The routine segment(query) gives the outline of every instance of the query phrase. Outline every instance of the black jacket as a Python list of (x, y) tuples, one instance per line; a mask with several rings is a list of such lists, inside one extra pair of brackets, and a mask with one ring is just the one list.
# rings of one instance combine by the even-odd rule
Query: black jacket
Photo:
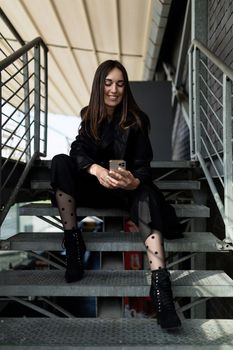
[[(152, 181), (150, 163), (153, 157), (152, 149), (148, 133), (149, 127), (149, 121), (147, 116), (142, 113), (141, 115), (142, 127), (140, 127), (135, 124), (123, 130), (118, 124), (115, 125), (114, 132), (114, 149), (115, 159), (125, 159), (127, 169), (131, 171), (135, 177), (139, 179), (142, 183), (149, 183)], [(71, 145), (70, 156), (76, 158), (77, 167), (80, 172), (92, 164), (96, 163), (105, 167), (108, 168), (108, 164), (101, 159), (101, 150), (109, 144), (112, 140), (112, 135), (110, 138), (107, 132), (103, 134), (99, 143), (90, 137), (88, 131), (85, 130), (82, 124), (80, 130), (82, 130)]]

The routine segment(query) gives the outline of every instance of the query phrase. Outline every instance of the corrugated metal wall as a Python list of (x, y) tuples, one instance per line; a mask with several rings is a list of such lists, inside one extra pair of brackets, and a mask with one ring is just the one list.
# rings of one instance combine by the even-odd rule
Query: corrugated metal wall
[[(233, 0), (208, 0), (208, 47), (213, 52), (223, 61), (233, 69)], [(233, 318), (233, 299), (215, 298), (215, 300), (210, 300), (208, 307), (208, 317), (210, 318), (214, 317), (229, 318)], [(208, 254), (207, 259), (207, 267), (213, 269), (223, 269), (233, 278), (232, 267), (233, 259), (232, 254), (227, 254), (226, 256), (215, 254)], [(211, 211), (211, 220), (209, 220), (207, 230), (215, 233), (219, 238), (224, 239), (224, 226), (218, 210), (215, 203), (214, 198), (210, 199), (208, 204)], [(218, 98), (222, 98), (218, 85), (213, 82), (215, 93)], [(213, 106), (216, 113), (218, 113), (219, 105), (215, 102)], [(216, 68), (210, 66), (211, 71)]]
[[(226, 64), (231, 67), (233, 67), (233, 42), (232, 38), (233, 30), (233, 2), (229, 0), (226, 1), (222, 0), (208, 0), (208, 48)], [(214, 97), (209, 94), (208, 99), (214, 111), (222, 123), (222, 106)], [(216, 82), (213, 78), (209, 77), (209, 82), (213, 90), (214, 96), (216, 96), (221, 103), (222, 101), (222, 88), (220, 84)], [(217, 150), (221, 150), (222, 147), (213, 131), (211, 126), (206, 125), (210, 136)], [(214, 64), (209, 64), (209, 69), (219, 81), (222, 81), (222, 73)], [(211, 110), (209, 113), (209, 117), (212, 121), (219, 135), (222, 135), (222, 125), (214, 117), (213, 119)]]
[[(233, 0), (202, 0), (208, 2), (208, 27), (207, 44), (208, 48), (220, 58), (224, 63), (233, 68)], [(189, 131), (182, 115), (182, 110), (178, 107), (174, 119), (172, 141), (172, 158), (177, 160), (184, 159), (190, 159), (189, 146)], [(214, 298), (207, 302), (207, 318), (233, 318), (233, 298)], [(208, 191), (208, 197), (207, 206), (210, 207), (211, 219), (207, 221), (207, 231), (212, 232), (220, 239), (224, 239), (225, 235), (224, 232), (225, 228), (220, 214), (213, 197), (210, 191)], [(233, 272), (232, 268), (233, 262), (233, 254), (207, 253), (207, 269), (214, 270), (223, 270), (233, 278)], [(188, 63), (187, 60), (183, 71), (182, 84), (185, 90), (188, 94), (188, 82), (187, 69)], [(212, 86), (217, 97), (222, 98), (218, 84), (214, 80)], [(214, 112), (218, 113), (219, 106), (213, 98), (213, 104)], [(223, 198), (222, 188), (217, 181), (216, 185)], [(215, 67), (209, 65), (209, 68), (213, 71)], [(210, 95), (208, 99), (210, 102)]]
[[(207, 47), (229, 66), (233, 68), (233, 0), (208, 0), (208, 40)], [(182, 111), (178, 108), (175, 115), (173, 131), (172, 157), (174, 160), (185, 159), (190, 159), (189, 146), (189, 132), (182, 116)], [(222, 99), (221, 90), (217, 84), (213, 81), (214, 93), (221, 100)], [(213, 100), (213, 105), (214, 111), (218, 114), (221, 108), (215, 100)], [(185, 73), (183, 83), (187, 92), (188, 90), (187, 75)], [(218, 75), (217, 69), (213, 65), (209, 67), (212, 72)], [(217, 146), (218, 142), (214, 135), (212, 135), (212, 139)], [(221, 126), (215, 125), (218, 129)], [(185, 67), (184, 71), (186, 71), (187, 67)], [(222, 133), (220, 129), (218, 133)], [(212, 133), (211, 128), (210, 131)]]
[(212, 51), (222, 60), (229, 66), (233, 68), (233, 14), (233, 0), (209, 0), (208, 3), (208, 48)]

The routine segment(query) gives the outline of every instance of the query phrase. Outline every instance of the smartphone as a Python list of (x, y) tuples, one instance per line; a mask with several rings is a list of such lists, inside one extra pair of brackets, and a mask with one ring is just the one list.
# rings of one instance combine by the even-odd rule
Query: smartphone
[(111, 170), (115, 171), (120, 167), (124, 169), (126, 169), (126, 162), (123, 160), (110, 160), (109, 163), (109, 170)]

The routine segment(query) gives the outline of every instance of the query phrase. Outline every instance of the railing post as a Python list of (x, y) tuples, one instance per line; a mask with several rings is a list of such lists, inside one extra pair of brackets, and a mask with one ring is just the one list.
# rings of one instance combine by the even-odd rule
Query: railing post
[(193, 115), (193, 59), (192, 54), (193, 56), (193, 52), (191, 49), (189, 52), (189, 95), (189, 128), (190, 146), (190, 157), (191, 159), (195, 159), (195, 155), (194, 138), (194, 134)]
[(44, 131), (45, 129), (44, 136), (45, 141), (44, 144), (44, 156), (48, 155), (47, 154), (47, 138), (48, 120), (48, 57), (47, 52), (44, 48), (44, 73), (45, 91), (45, 106), (44, 110), (45, 118), (45, 122)]
[(193, 65), (194, 75), (194, 79), (193, 83), (194, 83), (193, 89), (194, 93), (193, 95), (194, 103), (194, 112), (193, 114), (194, 118), (193, 122), (194, 126), (194, 132), (195, 144), (194, 142), (195, 157), (197, 160), (197, 155), (201, 153), (201, 143), (200, 122), (200, 83), (199, 79), (200, 61), (199, 63), (200, 56), (200, 52), (198, 48), (194, 47), (194, 51), (193, 55), (194, 55)]
[[(1, 144), (0, 149), (0, 214), (1, 216), (2, 206), (2, 74), (0, 71), (0, 146)], [(1, 236), (1, 231), (0, 234)]]
[(40, 150), (40, 112), (41, 108), (40, 103), (40, 75), (40, 45), (36, 45), (34, 51), (34, 57), (35, 62), (34, 69), (35, 77), (34, 81), (35, 97), (34, 118), (34, 152), (39, 154)]
[[(26, 147), (30, 142), (31, 135), (31, 131), (29, 127), (30, 125), (30, 108), (29, 89), (29, 83), (28, 79), (29, 75), (28, 68), (28, 56), (26, 52), (23, 56), (23, 60), (24, 68), (23, 73), (24, 71), (24, 81), (28, 81), (27, 82), (24, 86), (24, 96), (25, 100), (24, 105), (24, 112), (26, 116), (25, 123), (25, 128), (28, 129), (26, 136), (27, 143)], [(26, 156), (26, 162), (28, 162), (31, 158), (31, 147), (30, 145), (27, 149)]]
[(232, 180), (233, 182), (232, 159), (232, 81), (228, 78), (226, 74), (223, 74), (223, 137), (224, 169), (224, 183), (225, 219), (225, 229), (226, 239), (233, 243), (233, 187)]

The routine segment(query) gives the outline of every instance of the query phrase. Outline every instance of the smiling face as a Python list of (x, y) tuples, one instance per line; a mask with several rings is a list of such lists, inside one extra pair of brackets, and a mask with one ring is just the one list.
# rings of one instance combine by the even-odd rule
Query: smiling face
[(124, 80), (123, 75), (120, 69), (116, 68), (113, 68), (106, 77), (105, 79), (104, 88), (104, 101), (107, 111), (109, 115), (112, 115), (116, 107), (122, 100), (124, 92), (125, 84)]

